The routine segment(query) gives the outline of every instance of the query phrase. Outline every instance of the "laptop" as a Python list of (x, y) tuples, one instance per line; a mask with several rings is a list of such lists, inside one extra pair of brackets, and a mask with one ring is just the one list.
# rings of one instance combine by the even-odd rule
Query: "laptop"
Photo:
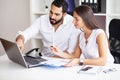
[(45, 59), (40, 57), (38, 58), (34, 58), (24, 55), (23, 54), (18, 47), (16, 43), (12, 42), (2, 38), (0, 38), (0, 40), (7, 55), (10, 60), (23, 66), (27, 68), (32, 67), (38, 66), (42, 64), (40, 63), (48, 60)]

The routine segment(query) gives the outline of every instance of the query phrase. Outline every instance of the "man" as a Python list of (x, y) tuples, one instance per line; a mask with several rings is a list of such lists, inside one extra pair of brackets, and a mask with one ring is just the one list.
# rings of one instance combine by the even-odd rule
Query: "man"
[(72, 21), (73, 21), (73, 17), (67, 14), (68, 5), (67, 4), (65, 0), (54, 0), (51, 5), (51, 7), (49, 15), (44, 15), (37, 19), (29, 28), (24, 31), (19, 33), (18, 37), (16, 38), (16, 42), (18, 46), (19, 46), (21, 50), (23, 50), (24, 44), (25, 42), (26, 44), (26, 41), (30, 39), (34, 36), (39, 33), (41, 35), (41, 39), (43, 43), (42, 55), (49, 56), (55, 56), (55, 55), (51, 53), (50, 46), (54, 45), (61, 49), (61, 50), (66, 52), (73, 53), (77, 43), (77, 38), (79, 34), (79, 31), (76, 29), (75, 28)]

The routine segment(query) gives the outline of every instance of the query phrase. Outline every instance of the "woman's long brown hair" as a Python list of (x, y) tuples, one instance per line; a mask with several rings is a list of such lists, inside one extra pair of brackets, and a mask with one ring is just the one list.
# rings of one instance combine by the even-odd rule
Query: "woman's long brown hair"
[(86, 25), (89, 29), (95, 29), (99, 28), (98, 24), (92, 10), (89, 6), (85, 5), (81, 5), (81, 6), (76, 7), (74, 11), (81, 17)]

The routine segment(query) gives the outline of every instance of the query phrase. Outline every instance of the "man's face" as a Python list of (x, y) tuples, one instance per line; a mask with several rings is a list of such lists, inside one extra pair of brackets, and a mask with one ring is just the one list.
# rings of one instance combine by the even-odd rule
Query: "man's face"
[(50, 19), (50, 23), (53, 25), (55, 25), (61, 23), (63, 20), (63, 16), (62, 7), (59, 8), (53, 5), (52, 4), (51, 9), (49, 15)]

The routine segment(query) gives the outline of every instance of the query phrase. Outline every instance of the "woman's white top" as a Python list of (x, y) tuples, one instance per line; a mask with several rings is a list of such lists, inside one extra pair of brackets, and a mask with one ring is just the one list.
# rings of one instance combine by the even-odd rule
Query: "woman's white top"
[[(79, 39), (80, 42), (79, 45), (81, 49), (82, 53), (86, 60), (87, 59), (98, 58), (99, 57), (98, 46), (97, 42), (96, 41), (97, 36), (101, 33), (103, 33), (105, 32), (101, 29), (96, 29), (92, 30), (92, 33), (91, 34), (87, 40), (87, 44), (86, 45), (85, 33), (83, 32), (81, 32)], [(107, 61), (107, 63), (113, 63), (114, 61), (113, 57), (110, 52), (109, 50), (109, 53), (106, 53), (104, 54), (108, 54)], [(106, 41), (107, 43), (107, 40)]]

